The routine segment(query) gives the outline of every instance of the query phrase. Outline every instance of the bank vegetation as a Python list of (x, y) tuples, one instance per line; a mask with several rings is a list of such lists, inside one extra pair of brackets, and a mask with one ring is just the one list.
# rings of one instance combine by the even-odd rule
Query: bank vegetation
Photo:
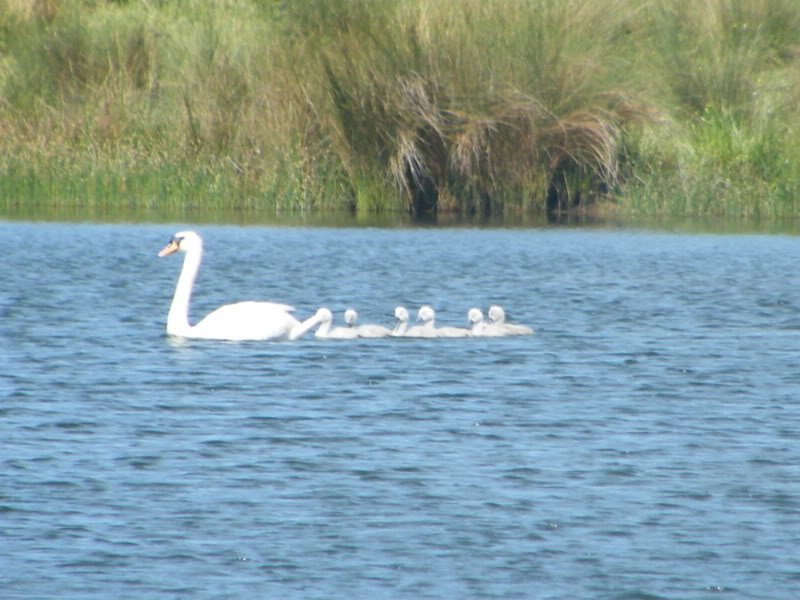
[(129, 0), (0, 0), (0, 204), (45, 202), (84, 205), (245, 207), (265, 210), (497, 214), (708, 215), (790, 217), (800, 214), (800, 5), (796, 0), (487, 0)]

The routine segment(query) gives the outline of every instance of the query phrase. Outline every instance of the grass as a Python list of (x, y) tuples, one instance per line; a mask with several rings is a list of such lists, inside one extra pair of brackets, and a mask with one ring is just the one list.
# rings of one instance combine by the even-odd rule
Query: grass
[(793, 0), (648, 0), (641, 3), (613, 0), (337, 0), (298, 2), (271, 0), (182, 1), (0, 0), (0, 205), (41, 204), (164, 208), (198, 206), (294, 213), (342, 210), (364, 215), (391, 212), (479, 215), (570, 214), (797, 216), (800, 105), (800, 4)]

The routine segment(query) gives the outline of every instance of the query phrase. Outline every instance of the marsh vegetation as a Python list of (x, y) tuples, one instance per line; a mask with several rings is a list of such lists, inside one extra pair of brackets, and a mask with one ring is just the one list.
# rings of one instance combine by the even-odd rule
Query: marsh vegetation
[(272, 0), (180, 1), (0, 0), (0, 202), (4, 206), (43, 202), (111, 208), (196, 206), (284, 212), (342, 210), (362, 214), (385, 212), (484, 214), (609, 213), (632, 215), (707, 215), (783, 217), (798, 215), (800, 173), (800, 4), (793, 0), (645, 0), (342, 0), (287, 2)]

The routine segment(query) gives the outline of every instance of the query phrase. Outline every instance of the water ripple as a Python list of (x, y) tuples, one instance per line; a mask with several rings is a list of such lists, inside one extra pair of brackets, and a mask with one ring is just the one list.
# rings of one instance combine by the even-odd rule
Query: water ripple
[[(3, 521), (3, 598), (286, 598), (383, 597), (387, 598), (698, 599), (718, 594), (739, 598), (794, 598), (800, 576), (800, 494), (797, 334), (800, 329), (795, 239), (783, 236), (693, 235), (570, 229), (516, 230), (347, 230), (247, 227), (204, 227), (207, 250), (192, 311), (198, 316), (232, 300), (259, 297), (291, 302), (302, 318), (324, 303), (338, 313), (353, 305), (364, 321), (390, 325), (393, 306), (432, 303), (442, 324), (463, 324), (467, 307), (503, 303), (510, 317), (537, 328), (535, 336), (505, 339), (316, 341), (312, 336), (295, 343), (180, 342), (164, 337), (164, 319), (179, 266), (152, 257), (173, 226), (0, 223), (0, 250), (7, 266), (0, 304), (3, 369), (0, 379), (0, 511)], [(38, 240), (49, 252), (44, 261), (20, 241)], [(103, 248), (87, 262), (86, 248)]]

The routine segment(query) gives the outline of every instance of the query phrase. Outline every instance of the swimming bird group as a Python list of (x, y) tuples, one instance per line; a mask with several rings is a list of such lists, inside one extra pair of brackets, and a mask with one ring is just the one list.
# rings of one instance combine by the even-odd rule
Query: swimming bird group
[(500, 337), (532, 334), (533, 330), (527, 326), (506, 323), (504, 310), (497, 304), (488, 308), (488, 322), (479, 308), (471, 308), (467, 314), (469, 327), (435, 327), (435, 311), (427, 304), (418, 309), (417, 324), (409, 325), (409, 311), (400, 305), (394, 311), (396, 323), (393, 329), (373, 324), (357, 325), (357, 311), (349, 309), (344, 312), (345, 326), (333, 326), (333, 313), (323, 306), (312, 317), (301, 322), (292, 313), (294, 309), (288, 305), (278, 303), (247, 301), (224, 305), (212, 312), (195, 325), (189, 325), (188, 313), (191, 295), (202, 257), (203, 247), (201, 236), (192, 231), (182, 231), (175, 234), (158, 254), (160, 258), (180, 251), (185, 254), (184, 260), (168, 315), (166, 330), (169, 335), (188, 338), (240, 341), (245, 340), (297, 340), (316, 326), (315, 337), (322, 339), (341, 339), (399, 337), (434, 338), (475, 337)]

